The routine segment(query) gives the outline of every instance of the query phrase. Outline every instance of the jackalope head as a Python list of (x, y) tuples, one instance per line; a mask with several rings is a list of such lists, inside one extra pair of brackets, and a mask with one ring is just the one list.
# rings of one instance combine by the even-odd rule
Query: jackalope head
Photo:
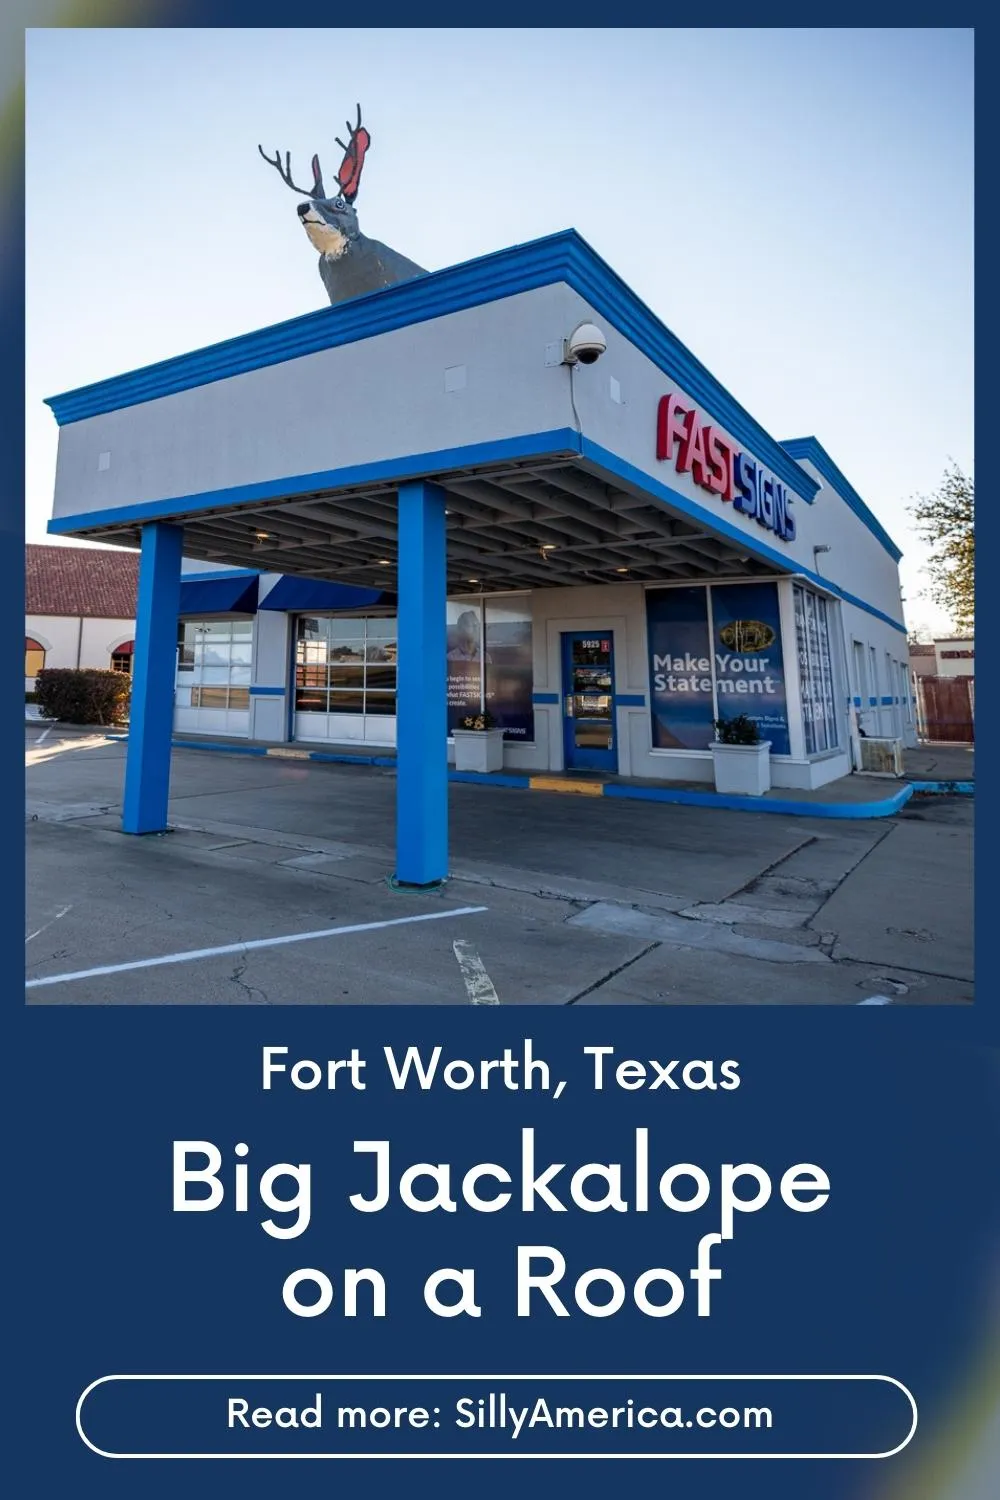
[(348, 143), (336, 139), (344, 154), (336, 179), (338, 191), (332, 198), (326, 195), (318, 155), (312, 158), (313, 186), (311, 190), (296, 187), (291, 175), (290, 153), (286, 153), (283, 167), (279, 150), (272, 159), (258, 146), (261, 157), (277, 170), (285, 184), (307, 199), (298, 206), (299, 217), (313, 246), (320, 252), (319, 272), (332, 304), (380, 290), (392, 284), (424, 274), (422, 268), (389, 247), (361, 233), (354, 207), (366, 153), (372, 143), (369, 133), (361, 124), (361, 110), (358, 104), (356, 124), (347, 121)]
[(371, 143), (369, 132), (361, 125), (361, 105), (357, 105), (356, 125), (346, 122), (349, 139), (347, 144), (335, 138), (345, 154), (335, 179), (338, 191), (332, 198), (327, 196), (318, 155), (312, 157), (313, 185), (311, 189), (300, 188), (294, 183), (291, 173), (290, 152), (286, 153), (283, 167), (279, 150), (272, 159), (258, 144), (258, 150), (265, 161), (275, 168), (285, 184), (308, 200), (298, 205), (297, 212), (311, 242), (322, 255), (337, 259), (349, 250), (351, 242), (360, 236), (354, 203), (358, 192), (365, 155)]

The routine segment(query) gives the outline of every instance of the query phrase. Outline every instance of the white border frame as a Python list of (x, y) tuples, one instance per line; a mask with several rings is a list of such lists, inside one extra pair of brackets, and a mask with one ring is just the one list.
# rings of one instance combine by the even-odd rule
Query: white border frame
[[(77, 1432), (84, 1444), (99, 1457), (115, 1459), (231, 1460), (372, 1459), (378, 1460), (445, 1459), (479, 1460), (488, 1459), (554, 1460), (607, 1459), (688, 1459), (747, 1460), (885, 1459), (895, 1456), (910, 1444), (918, 1425), (918, 1407), (910, 1389), (892, 1376), (871, 1374), (512, 1374), (334, 1374), (157, 1374), (105, 1375), (91, 1382), (80, 1395), (75, 1412)], [(89, 1394), (99, 1386), (116, 1381), (274, 1381), (278, 1382), (381, 1381), (466, 1381), (478, 1383), (498, 1381), (667, 1381), (722, 1382), (745, 1381), (850, 1381), (887, 1383), (902, 1391), (911, 1404), (912, 1418), (909, 1433), (895, 1448), (879, 1453), (592, 1453), (579, 1451), (568, 1453), (391, 1453), (115, 1453), (98, 1448), (86, 1437), (81, 1420), (83, 1406)]]

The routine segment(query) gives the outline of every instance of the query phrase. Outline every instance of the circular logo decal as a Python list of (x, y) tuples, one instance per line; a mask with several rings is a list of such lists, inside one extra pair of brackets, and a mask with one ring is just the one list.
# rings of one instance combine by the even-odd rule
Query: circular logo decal
[(720, 635), (721, 642), (730, 650), (746, 653), (758, 652), (772, 645), (776, 637), (774, 629), (765, 622), (737, 620), (721, 628)]

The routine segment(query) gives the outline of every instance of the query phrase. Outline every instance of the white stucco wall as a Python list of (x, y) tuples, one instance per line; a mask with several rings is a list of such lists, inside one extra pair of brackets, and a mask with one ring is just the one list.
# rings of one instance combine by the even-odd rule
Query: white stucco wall
[[(131, 620), (58, 616), (25, 615), (25, 635), (38, 641), (46, 650), (45, 666), (51, 668), (66, 668), (85, 667), (111, 669), (111, 652), (125, 641), (135, 639), (135, 622)], [(31, 691), (35, 680), (26, 678), (25, 691)]]
[[(567, 383), (544, 365), (544, 340), (569, 332), (571, 292), (559, 284), (520, 295), (66, 425), (60, 429), (53, 516), (60, 517), (317, 472), (569, 426), (572, 420)], [(445, 370), (465, 366), (465, 384), (456, 391), (445, 391)]]
[[(562, 283), (502, 298), (498, 301), (69, 424), (60, 429), (54, 516), (65, 517), (351, 467), (578, 426), (585, 437), (677, 496), (706, 529), (725, 523), (745, 538), (749, 551), (782, 559), (777, 565), (817, 572), (901, 622), (903, 617), (896, 563), (865, 524), (804, 459), (798, 467), (821, 485), (813, 501), (792, 495), (797, 536), (787, 543), (656, 456), (656, 411), (660, 397), (671, 392), (785, 483), (763, 438), (746, 444), (577, 293)], [(578, 322), (595, 320), (607, 334), (607, 352), (594, 366), (573, 369), (552, 361), (551, 352)], [(463, 371), (457, 389), (446, 389), (445, 371)]]
[(966, 677), (975, 675), (975, 661), (974, 656), (957, 657), (945, 655), (949, 652), (962, 651), (974, 652), (974, 638), (968, 638), (944, 640), (934, 642), (936, 674), (945, 677)]

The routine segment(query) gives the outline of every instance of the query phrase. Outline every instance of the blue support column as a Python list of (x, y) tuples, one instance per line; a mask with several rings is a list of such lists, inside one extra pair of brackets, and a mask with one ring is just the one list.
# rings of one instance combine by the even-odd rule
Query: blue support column
[(396, 879), (403, 884), (429, 887), (445, 879), (448, 871), (448, 830), (445, 494), (438, 486), (420, 480), (400, 486), (398, 501), (397, 812)]
[(143, 526), (141, 552), (130, 717), (122, 822), (123, 831), (132, 835), (166, 831), (172, 734), (183, 531), (179, 526), (156, 522)]

